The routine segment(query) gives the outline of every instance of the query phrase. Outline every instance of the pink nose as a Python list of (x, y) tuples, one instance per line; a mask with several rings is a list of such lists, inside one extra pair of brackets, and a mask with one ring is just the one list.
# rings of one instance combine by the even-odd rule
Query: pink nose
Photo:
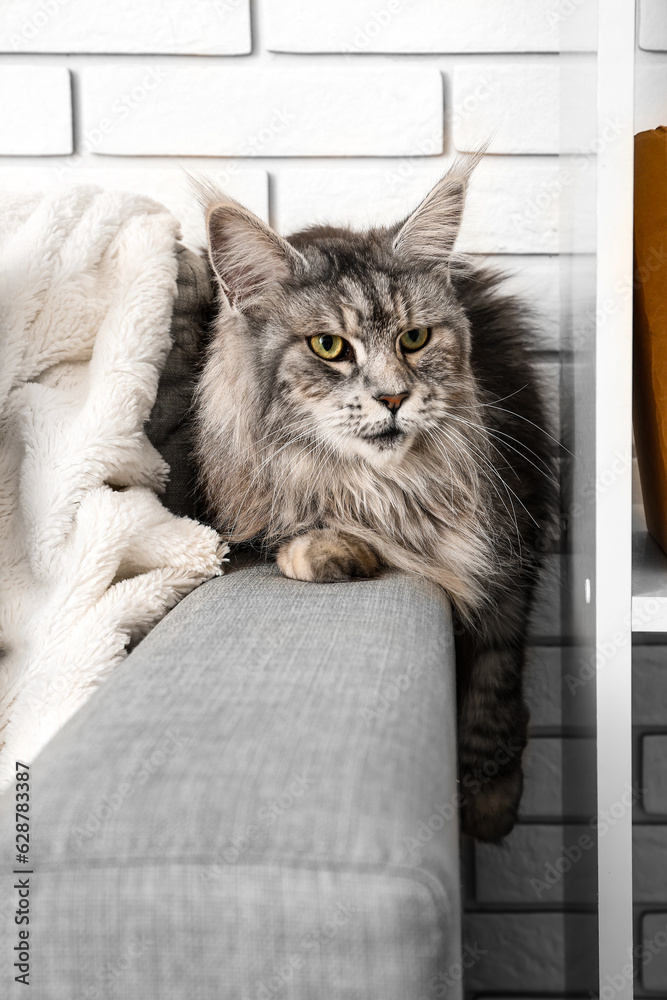
[(409, 392), (397, 395), (384, 395), (377, 397), (379, 401), (385, 404), (392, 413), (396, 413), (399, 409), (403, 402), (409, 396)]

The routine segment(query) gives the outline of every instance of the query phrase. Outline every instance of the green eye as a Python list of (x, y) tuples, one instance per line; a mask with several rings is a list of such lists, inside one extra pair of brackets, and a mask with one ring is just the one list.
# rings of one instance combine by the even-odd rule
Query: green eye
[(309, 345), (316, 355), (324, 360), (335, 361), (346, 360), (350, 355), (351, 351), (349, 343), (339, 336), (327, 334), (313, 336), (309, 340)]
[(408, 330), (400, 337), (399, 342), (404, 351), (415, 351), (420, 349), (425, 345), (429, 338), (430, 334), (430, 328), (422, 327)]

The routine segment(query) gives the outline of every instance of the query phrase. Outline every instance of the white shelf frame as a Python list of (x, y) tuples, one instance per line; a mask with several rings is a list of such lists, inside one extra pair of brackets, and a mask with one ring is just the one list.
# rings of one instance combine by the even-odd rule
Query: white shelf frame
[[(625, 805), (632, 782), (631, 703), (632, 573), (631, 470), (617, 474), (611, 487), (599, 492), (596, 499), (596, 567), (595, 602), (598, 817), (621, 814), (598, 838), (598, 896), (600, 989), (612, 981), (617, 1000), (632, 1000), (634, 982), (625, 970), (632, 965), (633, 929), (632, 869), (632, 808)], [(612, 468), (619, 452), (630, 453), (632, 429), (632, 288), (635, 28), (635, 0), (598, 0), (598, 90), (597, 287), (598, 318), (596, 326), (596, 483)], [(605, 124), (619, 120), (625, 125), (615, 140), (604, 142)]]

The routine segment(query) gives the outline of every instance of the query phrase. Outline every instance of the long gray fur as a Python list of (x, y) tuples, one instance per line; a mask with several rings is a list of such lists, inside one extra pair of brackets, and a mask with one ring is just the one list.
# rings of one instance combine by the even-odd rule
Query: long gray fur
[[(228, 541), (260, 540), (278, 553), (278, 564), (289, 577), (319, 581), (373, 575), (383, 564), (430, 578), (447, 590), (456, 611), (459, 685), (459, 733), (463, 829), (482, 839), (497, 840), (513, 828), (522, 787), (521, 757), (526, 741), (527, 712), (522, 697), (523, 647), (530, 601), (555, 503), (552, 451), (539, 384), (530, 361), (531, 318), (521, 302), (502, 293), (500, 277), (453, 253), (474, 158), (458, 161), (403, 224), (361, 232), (316, 226), (284, 239), (236, 202), (213, 190), (204, 190), (210, 259), (220, 284), (219, 310), (197, 397), (197, 449), (203, 485), (215, 522)], [(309, 346), (310, 337), (325, 333), (349, 344), (349, 360), (323, 361)], [(414, 328), (429, 328), (429, 339), (421, 351), (403, 351), (399, 336)], [(381, 399), (406, 395), (395, 412)]]

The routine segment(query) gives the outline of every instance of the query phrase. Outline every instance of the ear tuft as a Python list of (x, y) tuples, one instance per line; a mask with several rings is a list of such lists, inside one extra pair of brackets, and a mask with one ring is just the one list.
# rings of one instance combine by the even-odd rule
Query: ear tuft
[(198, 197), (205, 211), (209, 258), (225, 295), (231, 304), (241, 310), (257, 303), (275, 286), (295, 275), (304, 272), (307, 267), (305, 258), (271, 228), (241, 204), (206, 182), (196, 180)]
[(447, 264), (460, 230), (469, 180), (485, 150), (481, 149), (476, 153), (457, 158), (449, 170), (427, 195), (418, 207), (399, 228), (393, 242), (393, 250), (401, 257), (438, 265)]

